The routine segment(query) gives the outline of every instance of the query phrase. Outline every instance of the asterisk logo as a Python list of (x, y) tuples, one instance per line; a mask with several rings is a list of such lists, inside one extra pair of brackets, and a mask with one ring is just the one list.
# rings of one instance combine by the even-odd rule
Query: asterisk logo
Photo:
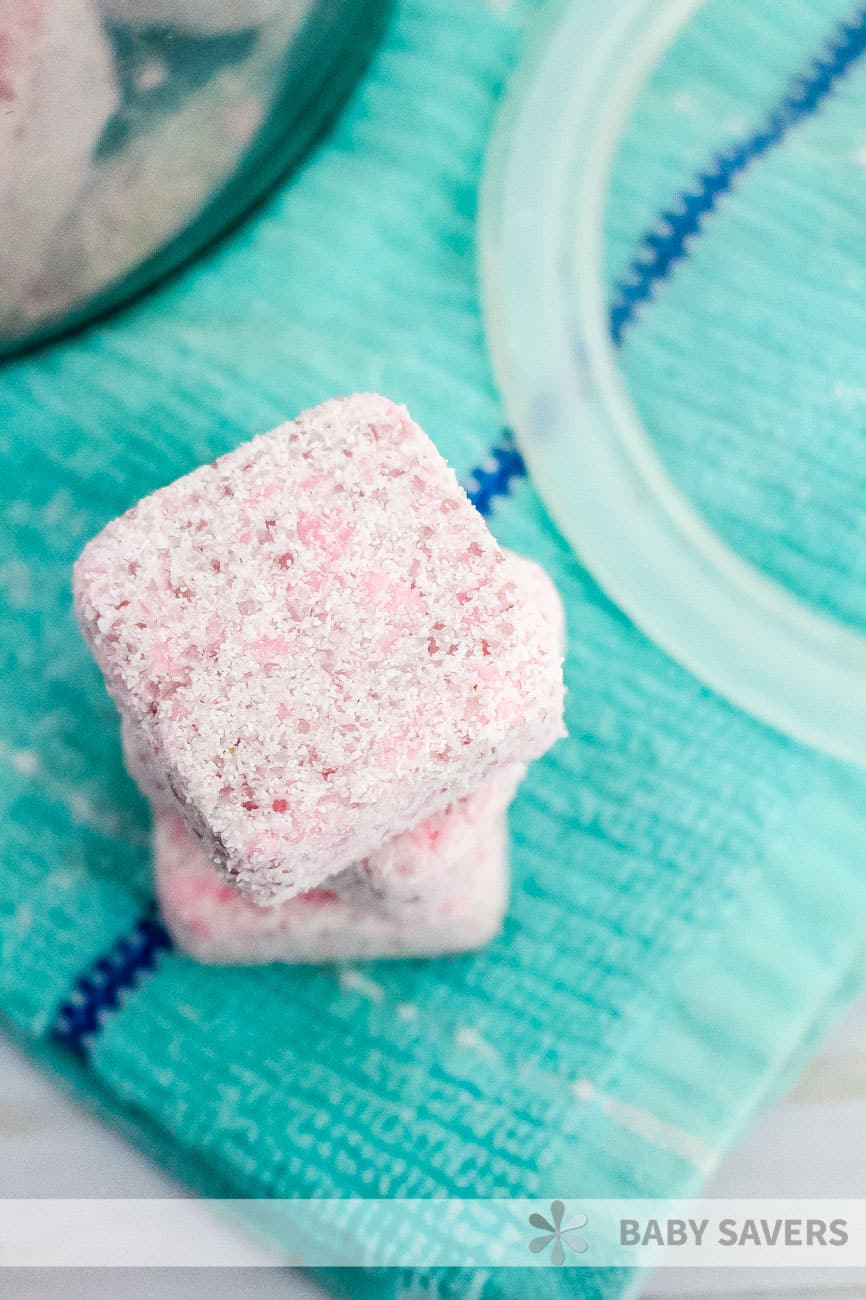
[(587, 1216), (582, 1214), (569, 1227), (563, 1228), (562, 1223), (565, 1211), (565, 1204), (558, 1199), (551, 1202), (550, 1210), (552, 1222), (539, 1213), (530, 1214), (529, 1222), (533, 1227), (543, 1230), (544, 1235), (533, 1238), (528, 1245), (531, 1252), (538, 1254), (553, 1242), (552, 1263), (558, 1266), (564, 1265), (566, 1256), (563, 1247), (564, 1242), (576, 1253), (581, 1254), (587, 1251), (588, 1243), (583, 1237), (574, 1235), (578, 1229), (585, 1227), (588, 1222)]

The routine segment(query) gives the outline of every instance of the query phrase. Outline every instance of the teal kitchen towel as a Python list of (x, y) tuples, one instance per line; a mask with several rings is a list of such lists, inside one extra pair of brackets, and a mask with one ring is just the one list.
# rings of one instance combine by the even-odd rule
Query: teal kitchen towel
[[(479, 173), (498, 99), (534, 16), (535, 4), (402, 0), (385, 44), (329, 141), (290, 186), (202, 262), (121, 316), (0, 370), (0, 565), (3, 734), (0, 740), (0, 1004), (9, 1032), (200, 1191), (241, 1196), (669, 1196), (696, 1188), (774, 1087), (848, 985), (866, 944), (866, 775), (791, 742), (725, 703), (647, 641), (599, 590), (550, 523), (501, 424), (478, 308), (474, 231)], [(512, 812), (514, 895), (503, 936), (482, 953), (444, 960), (312, 968), (210, 969), (173, 953), (151, 908), (146, 810), (121, 769), (116, 717), (70, 616), (70, 564), (89, 535), (144, 493), (331, 393), (378, 389), (406, 403), (460, 472), (502, 541), (541, 560), (555, 577), (568, 611), (568, 739), (533, 769)], [(866, 318), (826, 310), (816, 339), (810, 303), (783, 299), (784, 286), (823, 250), (837, 279), (825, 286), (808, 277), (816, 299), (863, 275), (858, 248), (833, 234), (858, 208), (860, 173), (850, 157), (865, 18), (834, 0), (793, 0), (781, 28), (771, 0), (709, 0), (654, 73), (627, 129), (611, 191), (607, 274), (625, 378), (674, 471), (737, 545), (820, 604), (857, 613), (853, 514), (813, 523), (808, 495), (798, 515), (785, 496), (791, 470), (805, 464), (821, 498), (866, 464), (853, 393), (866, 388)], [(351, 1297), (618, 1296), (635, 1284), (623, 1271), (546, 1269), (440, 1273), (340, 1271), (329, 1284)], [(641, 248), (691, 181), (730, 142), (752, 154), (622, 319)], [(752, 147), (800, 77), (802, 107), (776, 142)], [(765, 387), (766, 330), (752, 314), (770, 315), (780, 338), (774, 406)], [(746, 418), (767, 429), (766, 461), (740, 433)], [(696, 443), (725, 468), (713, 475), (690, 454)], [(843, 386), (837, 407), (816, 393), (820, 372), (829, 393)], [(779, 238), (751, 238), (763, 218)]]

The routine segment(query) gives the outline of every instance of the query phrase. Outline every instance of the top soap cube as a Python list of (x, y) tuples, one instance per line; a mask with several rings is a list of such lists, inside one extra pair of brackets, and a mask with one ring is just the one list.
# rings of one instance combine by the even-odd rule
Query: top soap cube
[(189, 825), (214, 861), (260, 903), (278, 902), (310, 888), (478, 786), (500, 765), (537, 758), (562, 732), (561, 660), (555, 630), (521, 585), (451, 470), (405, 409), (377, 395), (357, 395), (327, 402), (144, 499), (90, 542), (75, 566), (74, 585), (78, 617), (117, 704), (144, 733)]

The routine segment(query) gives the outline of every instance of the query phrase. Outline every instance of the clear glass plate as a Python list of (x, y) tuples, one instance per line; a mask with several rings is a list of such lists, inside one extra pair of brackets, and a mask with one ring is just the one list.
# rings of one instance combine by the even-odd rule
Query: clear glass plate
[(151, 286), (229, 228), (307, 153), (348, 95), (384, 29), (392, 0), (43, 0), (19, 0), (0, 9), (0, 317), (0, 356), (14, 353), (101, 314)]
[(481, 258), (484, 311), (494, 367), (521, 450), (552, 516), (601, 586), (648, 635), (715, 690), (771, 725), (837, 756), (866, 764), (866, 637), (816, 608), (748, 562), (720, 537), (674, 483), (623, 382), (612, 343), (603, 280), (605, 207), (616, 150), (635, 98), (649, 73), (699, 5), (699, 0), (620, 0), (603, 6), (587, 0), (555, 4), (510, 89), (491, 147), (482, 194)]

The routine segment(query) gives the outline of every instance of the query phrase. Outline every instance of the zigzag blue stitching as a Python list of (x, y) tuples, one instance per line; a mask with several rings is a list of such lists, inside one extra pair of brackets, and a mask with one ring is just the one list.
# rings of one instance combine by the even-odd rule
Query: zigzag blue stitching
[(153, 904), (148, 913), (138, 921), (130, 934), (121, 938), (105, 953), (90, 964), (76, 980), (70, 997), (60, 1005), (52, 1032), (53, 1039), (80, 1056), (87, 1056), (91, 1039), (101, 1030), (103, 1013), (119, 1008), (122, 993), (135, 987), (142, 973), (155, 970), (161, 953), (172, 950), (171, 938), (156, 915), (156, 908)]
[(640, 305), (650, 298), (655, 285), (668, 277), (673, 266), (687, 256), (689, 239), (700, 232), (702, 219), (710, 213), (746, 167), (780, 143), (790, 128), (813, 114), (866, 48), (866, 11), (862, 10), (852, 22), (840, 25), (825, 54), (817, 59), (809, 70), (794, 79), (780, 104), (755, 134), (721, 153), (711, 167), (697, 176), (693, 189), (682, 194), (677, 203), (661, 214), (657, 227), (643, 236), (637, 254), (625, 275), (615, 286), (615, 298), (610, 310), (609, 327), (615, 345), (619, 346)]
[(487, 459), (480, 467), (476, 468), (464, 483), (470, 500), (482, 516), (488, 516), (491, 512), (495, 499), (507, 495), (515, 478), (525, 477), (527, 472), (525, 464), (515, 444), (510, 430), (504, 430), (499, 444), (492, 449)]

